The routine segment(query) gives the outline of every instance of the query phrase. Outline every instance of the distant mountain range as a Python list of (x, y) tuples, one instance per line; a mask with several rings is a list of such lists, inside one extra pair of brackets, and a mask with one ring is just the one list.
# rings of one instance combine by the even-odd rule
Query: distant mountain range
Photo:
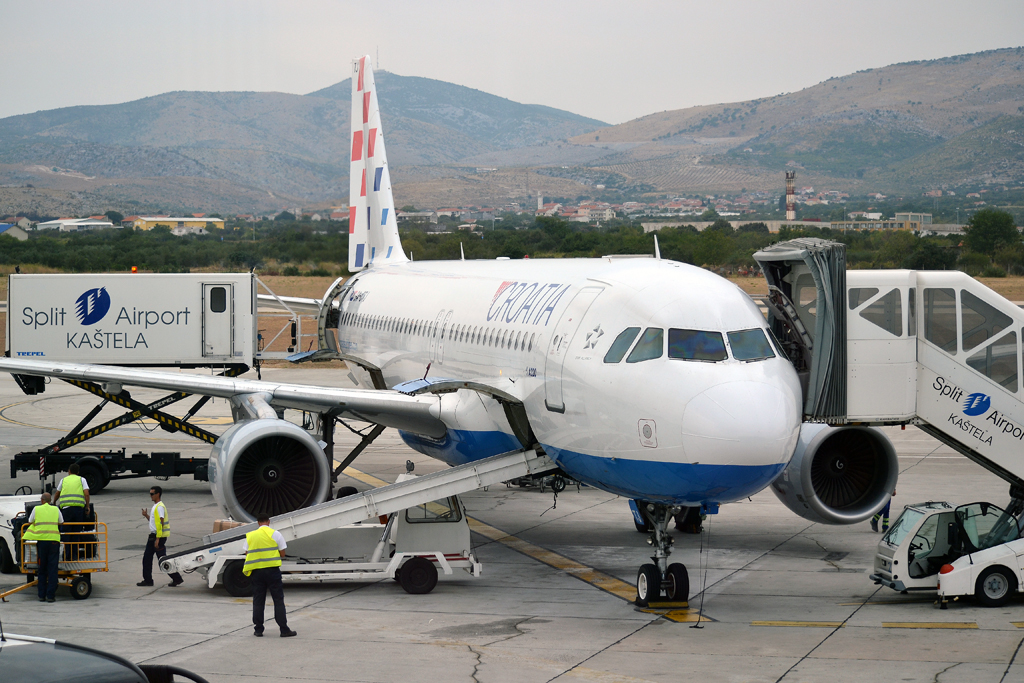
[[(616, 126), (548, 107), (522, 104), (454, 84), (381, 72), (376, 75), (398, 204), (421, 205), (529, 203), (538, 194), (561, 197), (599, 196), (612, 200), (645, 192), (679, 194), (782, 188), (782, 170), (797, 169), (799, 182), (855, 192), (918, 193), (924, 189), (1024, 182), (1024, 47), (868, 70), (828, 80), (801, 91), (763, 99), (661, 112)], [(175, 92), (117, 105), (72, 107), (0, 119), (0, 214), (31, 210), (50, 215), (85, 213), (113, 208), (130, 213), (161, 210), (226, 212), (337, 205), (347, 201), (350, 80), (307, 95), (245, 92)]]

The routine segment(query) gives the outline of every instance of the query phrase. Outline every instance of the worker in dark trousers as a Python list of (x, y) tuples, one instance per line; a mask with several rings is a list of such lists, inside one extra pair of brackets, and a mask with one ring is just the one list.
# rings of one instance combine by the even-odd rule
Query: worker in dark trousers
[(68, 469), (68, 473), (57, 486), (57, 490), (53, 497), (54, 503), (60, 510), (65, 524), (72, 523), (72, 525), (62, 529), (66, 534), (70, 532), (75, 535), (64, 537), (65, 545), (65, 560), (79, 560), (84, 553), (84, 546), (73, 544), (73, 540), (80, 539), (85, 527), (81, 523), (86, 522), (86, 511), (90, 502), (89, 486), (87, 480), (79, 476), (80, 468), (77, 463), (73, 463)]
[[(153, 558), (162, 559), (166, 554), (166, 543), (169, 537), (169, 530), (170, 526), (169, 517), (165, 504), (161, 501), (162, 495), (162, 488), (158, 486), (151, 486), (149, 494), (153, 504), (149, 512), (143, 507), (142, 512), (143, 517), (149, 520), (149, 534), (143, 558), (143, 580), (136, 585), (142, 587), (154, 585), (152, 571)], [(183, 579), (179, 573), (173, 573), (169, 575), (171, 579), (169, 587), (175, 587), (183, 583)]]
[(57, 507), (50, 505), (51, 497), (49, 493), (42, 493), (41, 504), (32, 509), (29, 519), (28, 535), (36, 540), (37, 562), (38, 598), (40, 602), (55, 602), (55, 595), (58, 584), (58, 575), (60, 548), (60, 534), (59, 525), (64, 521), (60, 511)]
[(878, 523), (880, 519), (882, 523), (882, 527), (881, 531), (884, 533), (889, 529), (890, 517), (890, 509), (892, 497), (896, 496), (896, 490), (894, 488), (889, 499), (883, 509), (872, 517), (870, 524), (873, 532), (879, 532)]
[(243, 550), (247, 555), (243, 568), (243, 575), (251, 576), (253, 589), (253, 612), (254, 636), (263, 637), (266, 595), (269, 590), (273, 600), (275, 619), (280, 629), (281, 637), (297, 636), (297, 632), (288, 628), (283, 592), (283, 585), (280, 569), (287, 545), (282, 535), (269, 526), (269, 518), (260, 517), (257, 530), (247, 533)]

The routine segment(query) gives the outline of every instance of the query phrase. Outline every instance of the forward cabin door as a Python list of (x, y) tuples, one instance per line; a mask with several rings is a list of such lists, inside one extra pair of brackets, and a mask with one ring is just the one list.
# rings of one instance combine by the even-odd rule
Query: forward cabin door
[(545, 362), (545, 404), (549, 411), (562, 413), (565, 409), (562, 392), (564, 360), (586, 313), (595, 299), (603, 289), (602, 287), (585, 287), (578, 292), (560, 318), (549, 341)]
[(233, 306), (233, 284), (211, 284), (203, 283), (202, 345), (204, 357), (221, 357), (228, 358), (232, 357), (233, 343), (234, 313)]

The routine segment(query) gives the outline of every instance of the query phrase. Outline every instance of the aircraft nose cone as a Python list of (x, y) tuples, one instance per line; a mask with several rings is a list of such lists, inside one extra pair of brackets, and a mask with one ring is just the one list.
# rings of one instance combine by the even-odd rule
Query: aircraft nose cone
[(797, 397), (785, 389), (762, 382), (740, 381), (713, 386), (690, 400), (684, 408), (682, 424), (682, 442), (687, 458), (693, 462), (740, 465), (762, 465), (786, 462), (792, 454), (799, 436), (801, 419)]

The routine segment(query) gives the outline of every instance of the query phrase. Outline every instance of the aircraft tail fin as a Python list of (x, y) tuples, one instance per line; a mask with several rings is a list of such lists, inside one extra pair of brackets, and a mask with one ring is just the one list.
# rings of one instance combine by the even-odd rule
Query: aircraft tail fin
[(371, 263), (392, 263), (408, 261), (400, 242), (376, 91), (370, 57), (365, 56), (353, 61), (351, 122), (352, 132), (349, 213), (349, 272), (361, 270)]

